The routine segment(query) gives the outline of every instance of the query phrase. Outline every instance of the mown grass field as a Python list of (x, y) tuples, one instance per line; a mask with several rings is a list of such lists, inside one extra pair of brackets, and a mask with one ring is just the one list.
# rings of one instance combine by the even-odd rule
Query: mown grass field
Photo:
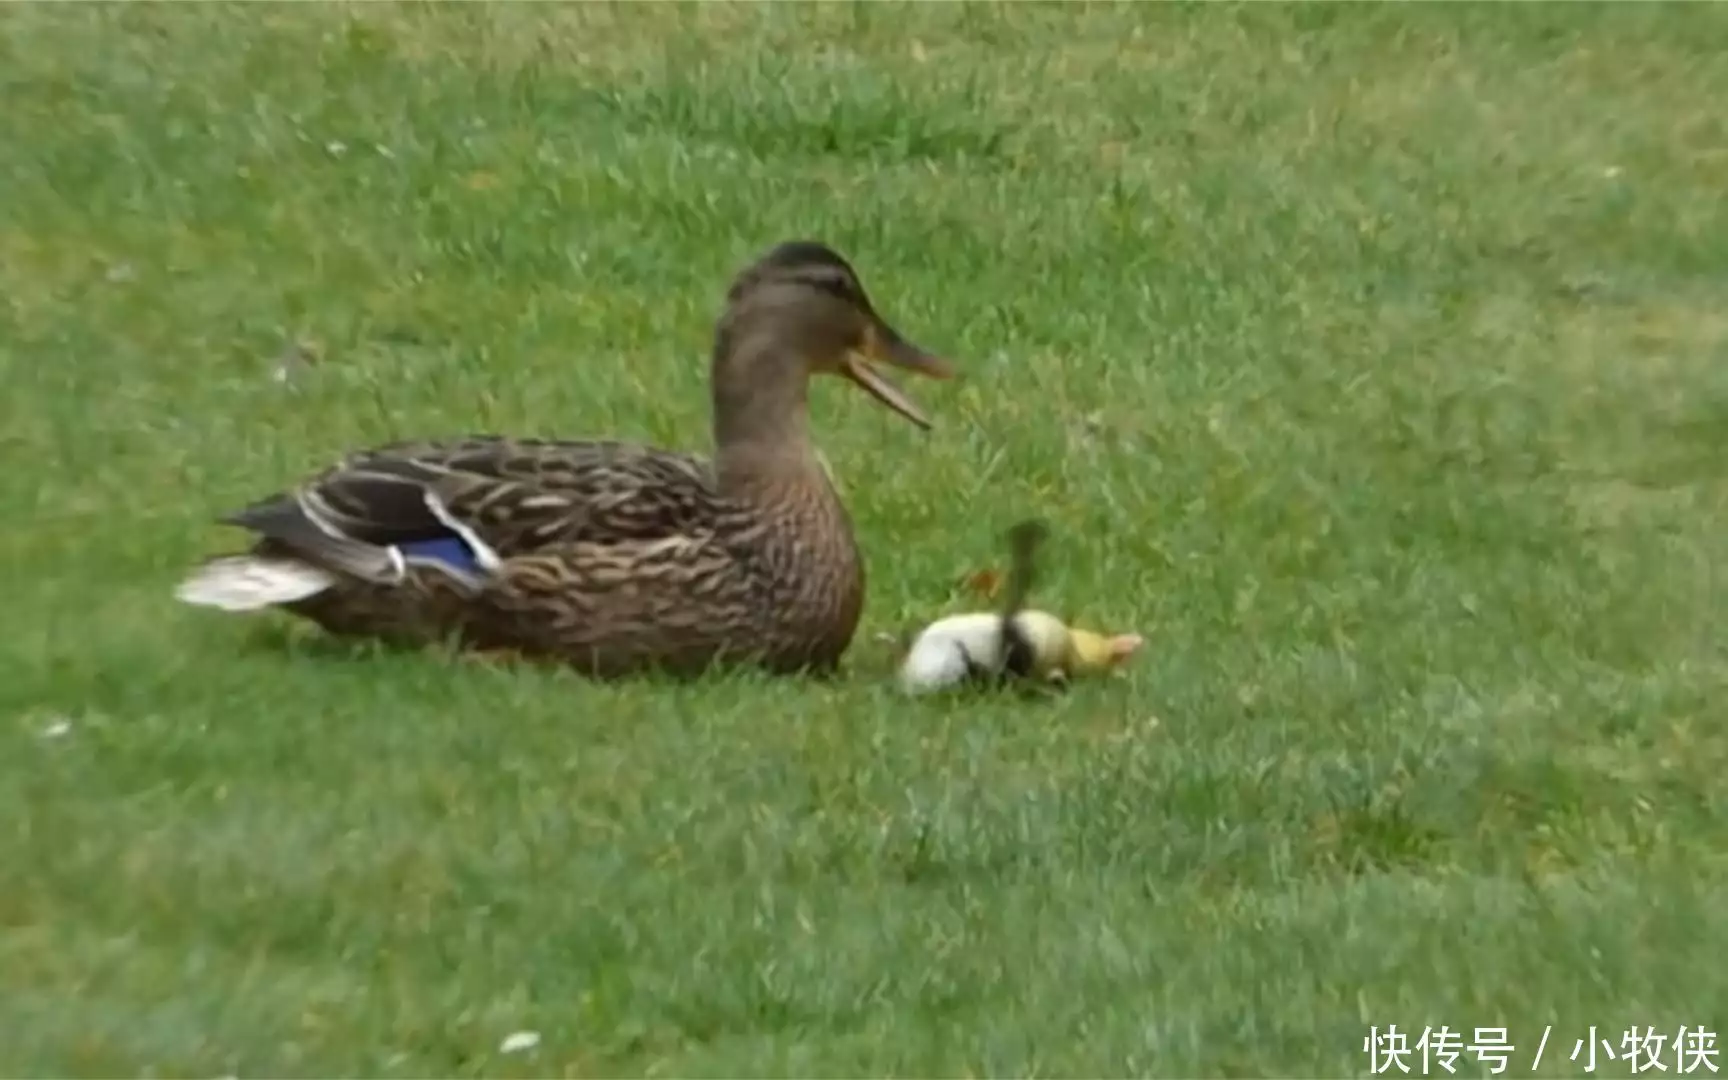
[[(1719, 1026), (1728, 1015), (1723, 607), (1728, 527), (1728, 10), (1718, 5), (1340, 6), (9, 5), (0, 12), (0, 547), (8, 614), (0, 654), (0, 1072), (9, 1075), (1355, 1075), (1369, 1026), (1508, 1026), (1520, 1074), (1552, 1024), (1540, 1075), (1580, 1075), (1568, 1053), (1589, 1028)], [(727, 277), (772, 242), (805, 235), (845, 251), (888, 318), (963, 369), (956, 384), (909, 384), (939, 423), (927, 437), (835, 382), (814, 391), (819, 439), (843, 481), (871, 567), (870, 605), (844, 681), (593, 685), (548, 671), (470, 669), (432, 656), (335, 653), (276, 621), (177, 607), (169, 594), (183, 568), (234, 541), (209, 519), (364, 442), (487, 429), (707, 446), (705, 350)], [(875, 638), (958, 608), (953, 579), (997, 559), (1003, 529), (1033, 512), (1055, 528), (1042, 603), (1151, 640), (1129, 673), (1050, 702), (900, 700)], [(318, 353), (277, 382), (276, 359), (296, 340)], [(532, 1052), (499, 1052), (515, 1030), (541, 1033)]]

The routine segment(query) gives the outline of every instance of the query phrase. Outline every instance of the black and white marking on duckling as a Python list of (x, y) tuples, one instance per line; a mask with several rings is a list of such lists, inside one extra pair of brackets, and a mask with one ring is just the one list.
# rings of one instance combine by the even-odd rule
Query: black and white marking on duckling
[(1034, 679), (1055, 683), (1067, 677), (1061, 661), (1065, 657), (1067, 630), (1055, 617), (1040, 611), (1020, 611), (1007, 620), (999, 613), (967, 613), (947, 617), (927, 626), (916, 638), (901, 665), (900, 676), (903, 689), (915, 693), (969, 683), (984, 685)]

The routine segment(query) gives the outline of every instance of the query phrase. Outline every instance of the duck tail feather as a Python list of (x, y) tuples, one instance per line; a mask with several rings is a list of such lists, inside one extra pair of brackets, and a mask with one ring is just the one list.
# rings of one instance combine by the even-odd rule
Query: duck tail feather
[(244, 554), (224, 556), (209, 560), (189, 574), (176, 588), (175, 597), (185, 603), (233, 612), (253, 611), (306, 599), (336, 584), (336, 576), (308, 563), (295, 559)]
[(263, 537), (271, 543), (317, 568), (374, 583), (391, 584), (401, 582), (406, 572), (406, 564), (401, 552), (394, 547), (358, 540), (346, 534), (321, 510), (318, 497), (309, 491), (256, 503), (223, 519), (225, 523), (245, 528)]

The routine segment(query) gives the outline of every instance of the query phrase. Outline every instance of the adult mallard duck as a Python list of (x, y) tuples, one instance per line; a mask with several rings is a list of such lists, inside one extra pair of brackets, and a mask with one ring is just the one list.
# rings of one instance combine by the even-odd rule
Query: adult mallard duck
[(865, 576), (850, 520), (808, 431), (807, 388), (813, 374), (840, 374), (923, 429), (931, 425), (919, 408), (871, 365), (878, 361), (934, 378), (951, 377), (949, 363), (912, 344), (878, 315), (849, 262), (820, 242), (781, 243), (733, 279), (715, 335), (711, 361), (713, 459), (618, 441), (561, 441), (484, 436), (392, 444), (357, 452), (290, 491), (266, 498), (220, 520), (258, 534), (249, 553), (212, 558), (183, 581), (176, 594), (184, 602), (236, 611), (283, 608), (333, 633), (417, 645), (448, 641), (465, 651), (553, 660), (602, 678), (653, 669), (691, 675), (717, 663), (752, 662), (777, 673), (833, 670), (850, 643), (863, 607)]

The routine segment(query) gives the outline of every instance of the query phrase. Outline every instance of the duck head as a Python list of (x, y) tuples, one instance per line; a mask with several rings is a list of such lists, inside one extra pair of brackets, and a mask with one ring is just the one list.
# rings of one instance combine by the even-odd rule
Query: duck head
[(779, 244), (737, 275), (730, 286), (716, 336), (712, 376), (717, 421), (730, 413), (759, 413), (768, 409), (802, 406), (809, 376), (840, 375), (919, 427), (929, 429), (930, 421), (918, 405), (880, 370), (887, 365), (933, 379), (950, 379), (955, 372), (948, 362), (911, 342), (877, 312), (853, 267), (831, 247), (816, 241), (792, 241)]

